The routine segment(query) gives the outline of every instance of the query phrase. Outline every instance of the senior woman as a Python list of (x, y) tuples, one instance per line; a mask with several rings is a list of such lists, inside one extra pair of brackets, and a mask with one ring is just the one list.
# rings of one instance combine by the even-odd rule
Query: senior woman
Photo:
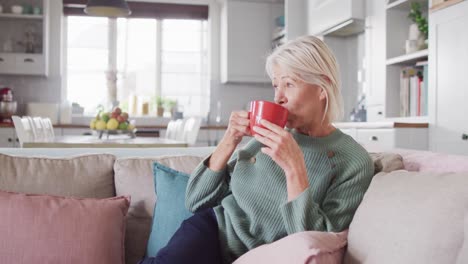
[(265, 120), (260, 121), (265, 128), (254, 127), (255, 136), (245, 147), (235, 152), (238, 145), (244, 136), (250, 136), (248, 111), (235, 111), (231, 115), (226, 133), (213, 153), (195, 169), (189, 180), (186, 196), (186, 206), (196, 214), (184, 222), (165, 248), (161, 249), (154, 263), (230, 263), (249, 250), (264, 244), (273, 242), (293, 233), (310, 230), (336, 232), (347, 229), (370, 183), (374, 170), (373, 164), (367, 152), (351, 138), (331, 124), (343, 114), (338, 65), (330, 49), (317, 37), (305, 36), (289, 42), (275, 50), (267, 59), (266, 69), (272, 80), (275, 102), (286, 108), (289, 114), (285, 129)]

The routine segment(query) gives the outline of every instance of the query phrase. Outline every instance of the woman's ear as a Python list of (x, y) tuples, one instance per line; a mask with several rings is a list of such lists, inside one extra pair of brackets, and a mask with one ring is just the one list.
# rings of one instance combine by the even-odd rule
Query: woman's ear
[(319, 97), (320, 100), (326, 100), (327, 98), (327, 93), (325, 89), (321, 88), (321, 91)]

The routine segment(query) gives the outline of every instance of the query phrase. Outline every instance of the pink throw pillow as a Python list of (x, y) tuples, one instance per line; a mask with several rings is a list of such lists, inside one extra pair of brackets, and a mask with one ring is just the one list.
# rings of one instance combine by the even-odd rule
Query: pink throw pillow
[(303, 264), (318, 264), (322, 263), (331, 264), (341, 264), (347, 242), (347, 236), (348, 230), (338, 233), (311, 231), (300, 232), (285, 237), (275, 242), (255, 248), (243, 255), (233, 263), (236, 264), (252, 264), (257, 263), (282, 264), (286, 263)]
[(124, 248), (125, 218), (130, 202), (130, 198), (123, 196), (104, 199), (69, 198), (45, 195), (32, 195), (0, 191), (0, 210), (1, 214), (0, 225), (0, 263), (114, 263), (124, 263)]

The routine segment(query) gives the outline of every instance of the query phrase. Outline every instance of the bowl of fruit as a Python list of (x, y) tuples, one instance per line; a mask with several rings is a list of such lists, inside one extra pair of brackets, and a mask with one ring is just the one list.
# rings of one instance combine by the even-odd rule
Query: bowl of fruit
[(115, 107), (111, 112), (101, 112), (97, 114), (95, 118), (91, 120), (90, 125), (90, 129), (96, 131), (100, 139), (103, 134), (107, 134), (107, 136), (115, 134), (127, 134), (134, 138), (136, 130), (135, 125), (129, 119), (128, 113), (122, 111), (119, 107)]

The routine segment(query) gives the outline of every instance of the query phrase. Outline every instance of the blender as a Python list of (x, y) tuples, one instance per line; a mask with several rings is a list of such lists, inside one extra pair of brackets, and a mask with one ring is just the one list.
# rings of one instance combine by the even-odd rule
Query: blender
[(2, 87), (4, 88), (0, 88), (0, 123), (3, 123), (12, 124), (12, 120), (11, 117), (16, 113), (17, 107), (17, 102), (13, 100), (13, 93), (11, 88), (7, 87)]

